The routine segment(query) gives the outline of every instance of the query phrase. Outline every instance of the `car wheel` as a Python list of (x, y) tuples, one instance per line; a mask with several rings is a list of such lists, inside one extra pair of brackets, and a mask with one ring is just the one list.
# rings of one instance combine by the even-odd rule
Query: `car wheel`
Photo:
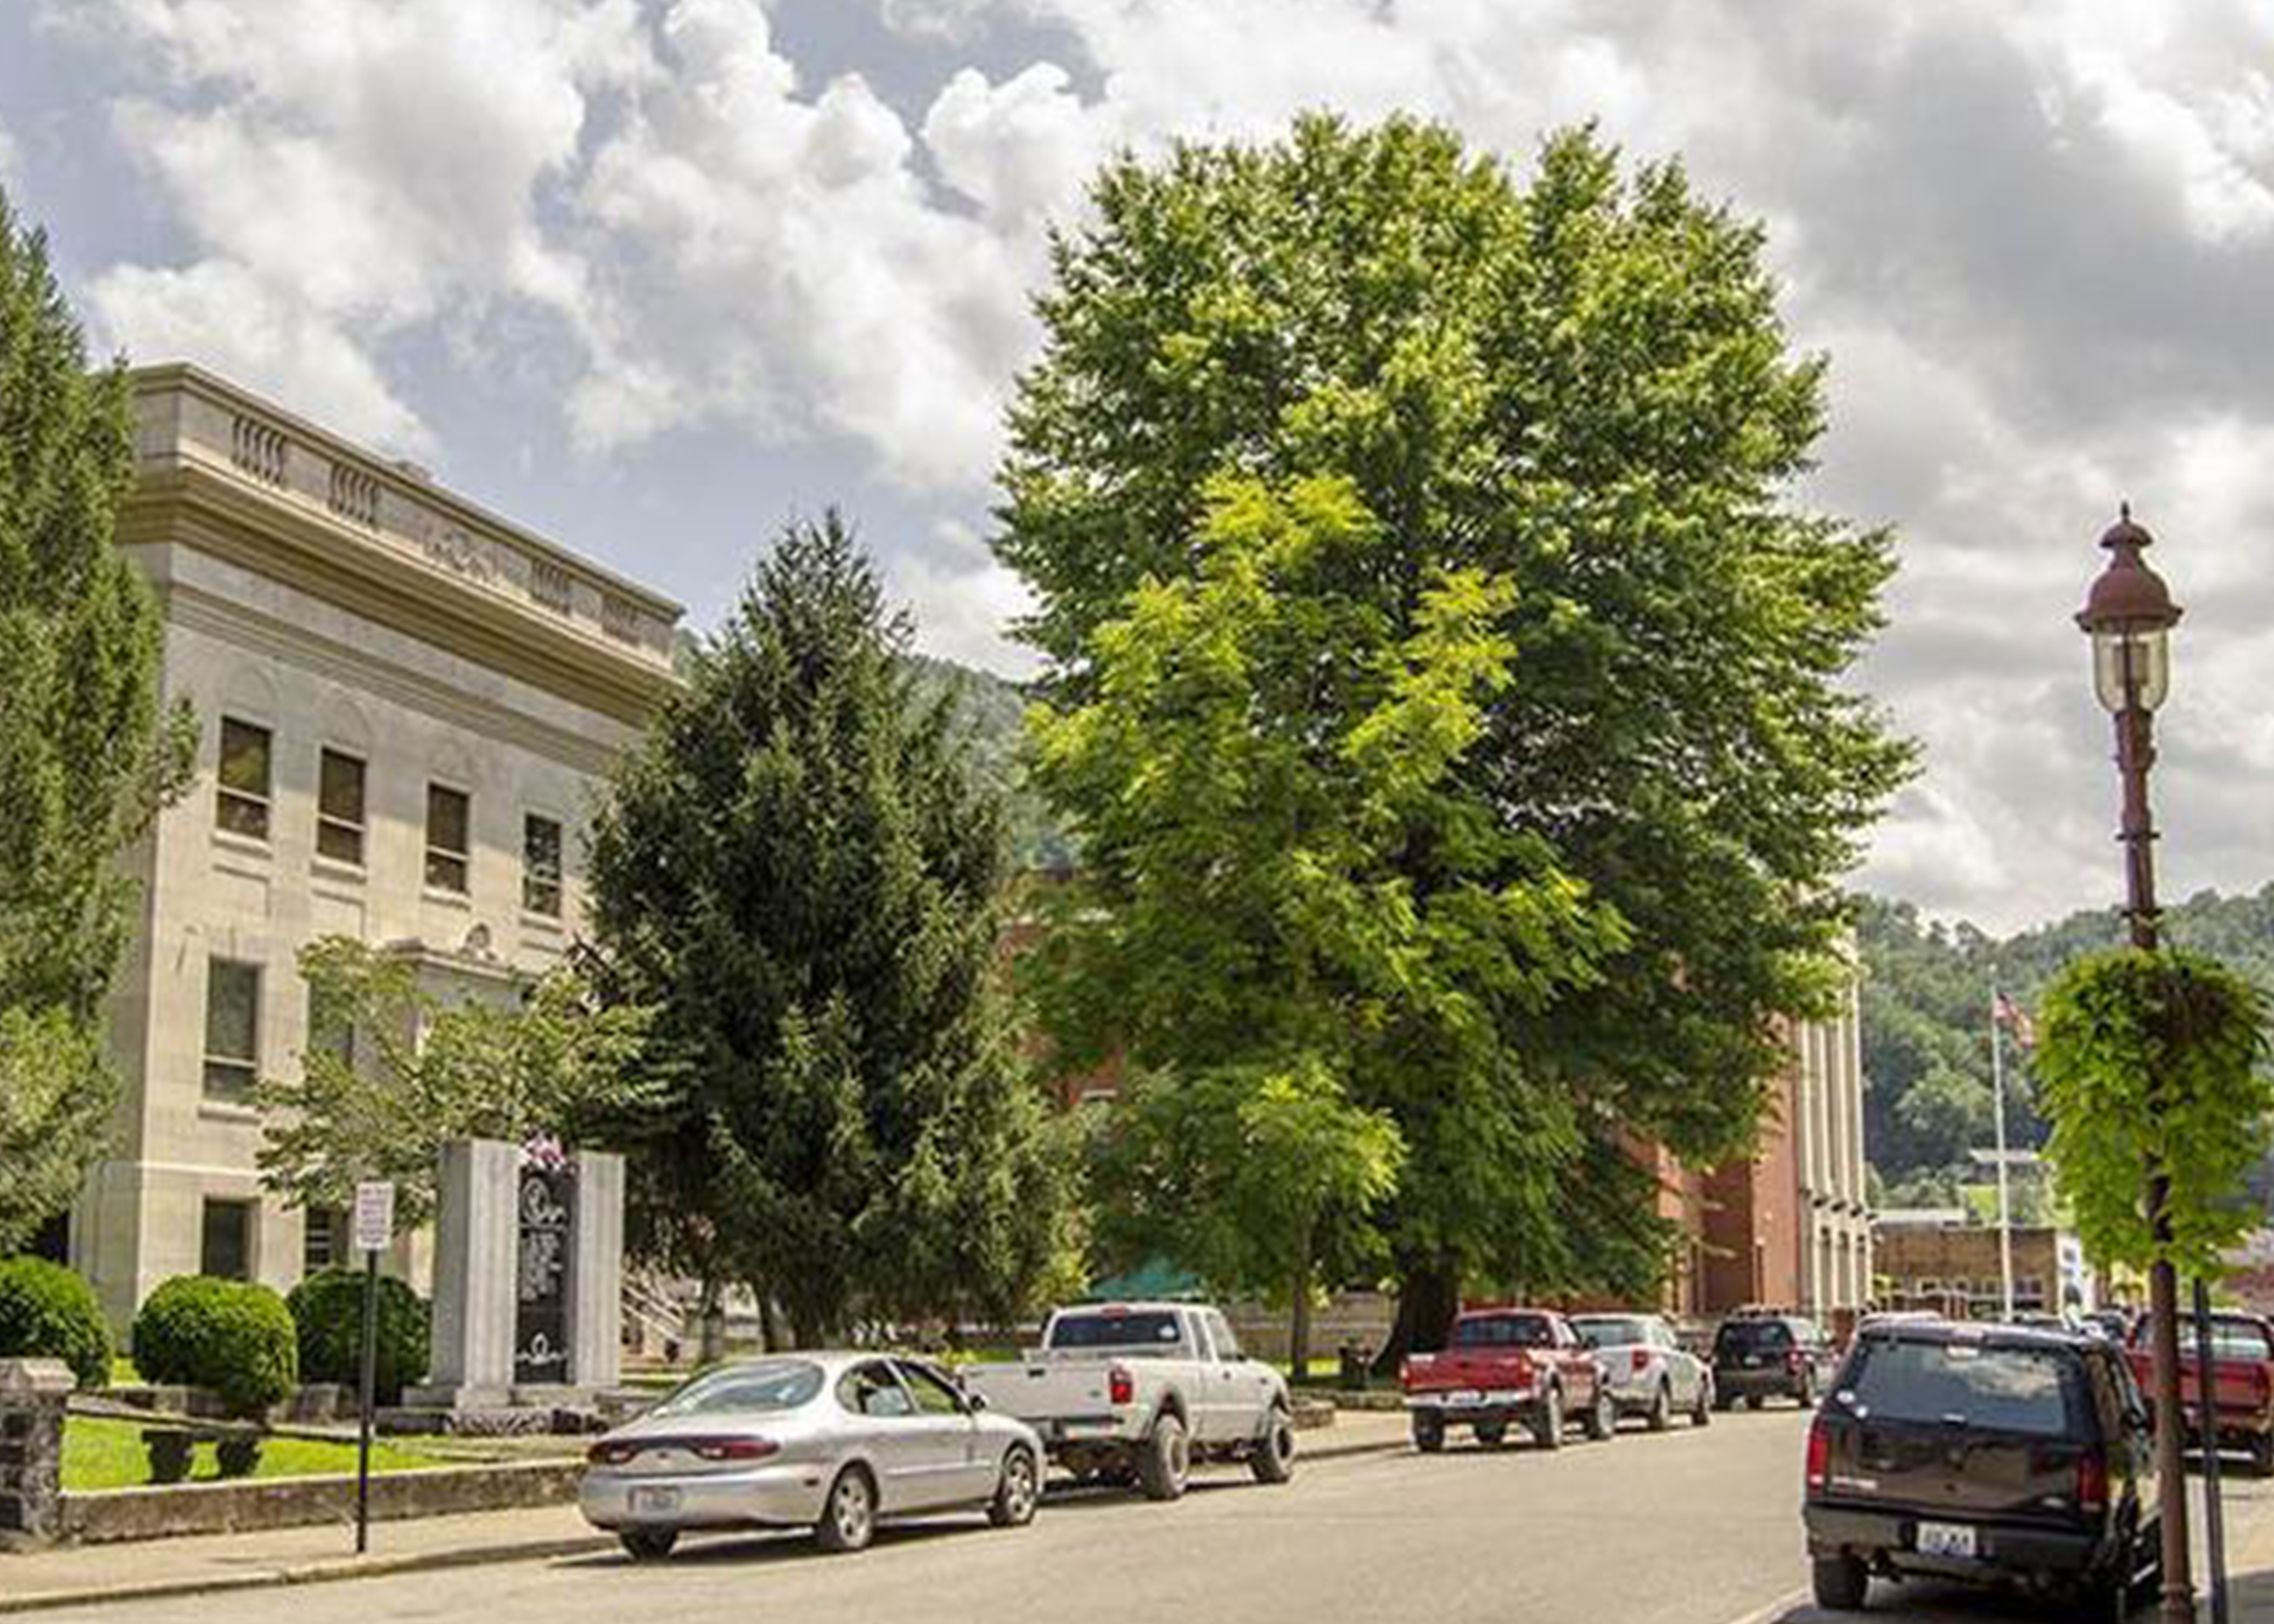
[(1476, 1423), (1472, 1430), (1479, 1445), (1489, 1449), (1495, 1449), (1504, 1446), (1508, 1425), (1504, 1419)]
[(1183, 1423), (1174, 1415), (1164, 1414), (1157, 1418), (1137, 1463), (1139, 1483), (1146, 1498), (1163, 1501), (1178, 1500), (1186, 1491), (1190, 1465), (1190, 1443)]
[(1444, 1425), (1441, 1417), (1424, 1411), (1415, 1411), (1412, 1418), (1412, 1436), (1417, 1449), (1423, 1453), (1436, 1453), (1442, 1450), (1444, 1441)]
[(1262, 1435), (1251, 1448), (1249, 1461), (1251, 1470), (1257, 1481), (1269, 1485), (1283, 1485), (1291, 1479), (1297, 1446), (1291, 1419), (1287, 1410), (1275, 1403), (1269, 1412)]
[(1536, 1443), (1541, 1449), (1555, 1450), (1563, 1447), (1564, 1420), (1561, 1387), (1550, 1386), (1541, 1401), (1532, 1429)]
[(1849, 1555), (1817, 1556), (1812, 1562), (1812, 1590), (1818, 1606), (1838, 1611), (1862, 1611), (1866, 1605), (1870, 1576), (1861, 1559)]
[(1808, 1410), (1815, 1408), (1814, 1378), (1812, 1373), (1803, 1372), (1794, 1395), (1796, 1402), (1801, 1409)]
[(667, 1528), (639, 1528), (620, 1530), (618, 1537), (622, 1548), (636, 1561), (653, 1561), (666, 1559), (674, 1548), (678, 1537), (678, 1530)]
[(1690, 1419), (1694, 1426), (1703, 1427), (1710, 1425), (1713, 1413), (1721, 1407), (1710, 1380), (1701, 1377), (1695, 1402), (1690, 1414)]
[(1737, 1401), (1736, 1394), (1722, 1391), (1716, 1387), (1713, 1400), (1714, 1410), (1727, 1411), (1733, 1408)]
[(1013, 1447), (1006, 1451), (997, 1490), (987, 1511), (991, 1523), (998, 1527), (1022, 1527), (1034, 1521), (1040, 1497), (1040, 1474), (1033, 1455), (1024, 1447)]
[(1606, 1441), (1615, 1434), (1617, 1419), (1616, 1402), (1607, 1387), (1599, 1383), (1593, 1402), (1581, 1420), (1585, 1437), (1593, 1441)]
[(856, 1465), (842, 1468), (829, 1492), (814, 1537), (820, 1548), (830, 1553), (853, 1553), (863, 1550), (871, 1543), (875, 1533), (876, 1506), (874, 1484), (864, 1469)]
[(2254, 1475), (2262, 1478), (2274, 1477), (2274, 1433), (2254, 1437), (2251, 1447), (2251, 1463)]
[(1766, 1399), (1764, 1395), (1755, 1394), (1745, 1396), (1744, 1402), (1749, 1410), (1758, 1412), (1764, 1409)]
[(1647, 1417), (1647, 1424), (1651, 1432), (1664, 1432), (1669, 1429), (1672, 1417), (1672, 1400), (1669, 1384), (1661, 1380), (1654, 1395)]

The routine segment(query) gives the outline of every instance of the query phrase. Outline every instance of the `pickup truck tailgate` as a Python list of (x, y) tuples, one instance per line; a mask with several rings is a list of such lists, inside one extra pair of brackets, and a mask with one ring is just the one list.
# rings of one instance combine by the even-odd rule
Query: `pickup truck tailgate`
[(1090, 1361), (1032, 1361), (1019, 1365), (968, 1366), (962, 1377), (966, 1389), (982, 1395), (991, 1410), (1035, 1424), (1061, 1421), (1118, 1419), (1110, 1392), (1111, 1365)]

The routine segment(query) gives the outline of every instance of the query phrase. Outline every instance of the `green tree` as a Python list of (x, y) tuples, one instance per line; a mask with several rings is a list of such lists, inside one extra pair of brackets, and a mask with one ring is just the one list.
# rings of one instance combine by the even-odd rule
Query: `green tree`
[(592, 862), (595, 928), (606, 975), (617, 994), (657, 1004), (659, 1035), (686, 1066), (681, 1086), (643, 1129), (631, 1167), (640, 1245), (713, 1283), (741, 1279), (785, 1305), (800, 1342), (817, 1342), (858, 1313), (910, 1317), (972, 1309), (1010, 1320), (1057, 1282), (1072, 1239), (1071, 1185), (1080, 1169), (1023, 1063), (998, 977), (1005, 865), (1001, 802), (965, 769), (950, 695), (921, 703), (905, 654), (913, 628), (885, 605), (874, 568), (833, 513), (817, 524), (792, 524), (760, 563), (726, 628), (690, 659), (688, 683), (621, 770), (596, 823)]
[[(1087, 1067), (1118, 1051), (1148, 1075), (1106, 1142), (1107, 1237), (1169, 1241), (1178, 1260), (1230, 1285), (1265, 1284), (1304, 1301), (1314, 1265), (1352, 1267), (1415, 1249), (1456, 1259), (1467, 1274), (1544, 1286), (1592, 1283), (1544, 1239), (1540, 1192), (1577, 1162), (1598, 1115), (1507, 1041), (1514, 1018), (1591, 979), (1623, 933), (1531, 836), (1500, 826), (1457, 774), (1485, 731), (1490, 698), (1510, 685), (1512, 590), (1473, 570), (1438, 570), (1403, 628), (1384, 587), (1396, 545), (1344, 479), (1302, 480), (1284, 493), (1227, 477), (1196, 536), (1197, 575), (1141, 587), (1094, 638), (1092, 699), (1035, 715), (1037, 782), (1079, 820), (1088, 859), (1081, 880), (1060, 894), (1035, 963), (1035, 995), (1065, 1064)], [(1255, 1112), (1274, 1088), (1311, 1143), (1284, 1139), (1259, 1162)], [(1178, 1176), (1148, 1194), (1142, 1176), (1164, 1167)]]
[(532, 981), (502, 982), (495, 994), (447, 1001), (422, 984), (414, 963), (350, 938), (321, 937), (301, 950), (298, 966), (310, 989), (314, 1029), (295, 1074), (260, 1079), (252, 1096), (263, 1116), (264, 1140), (257, 1158), (265, 1186), (295, 1207), (335, 1209), (350, 1206), (358, 1180), (385, 1179), (395, 1183), (398, 1225), (416, 1228), (433, 1214), (440, 1148), (452, 1139), (472, 1137), (521, 1142), (543, 1132), (571, 1144), (610, 1142), (618, 1122), (659, 1102), (669, 1085), (668, 1072), (648, 1050), (652, 1011), (635, 1006), (602, 1006), (574, 970), (559, 969)]
[[(1496, 1040), (1452, 1095), (1506, 1098), (1490, 1067), (1518, 1053), (1541, 1098), (1584, 1101), (1590, 1143), (1620, 1129), (1709, 1162), (1748, 1146), (1777, 1059), (1773, 1017), (1819, 1008), (1845, 912), (1836, 884), (1911, 756), (1845, 678), (1880, 620), (1877, 597), (1894, 567), (1889, 538), (1796, 508), (1792, 491), (1823, 425), (1822, 362), (1789, 353), (1756, 226), (1694, 197), (1677, 164), (1631, 173), (1587, 131), (1549, 140), (1528, 187), (1442, 129), (1397, 119), (1365, 131), (1315, 117), (1272, 146), (1187, 146), (1156, 165), (1125, 157), (1096, 179), (1090, 222), (1054, 242), (1054, 282), (1037, 303), (1046, 342), (1013, 402), (997, 549), (1036, 596), (1027, 634), (1047, 658), (1044, 688), (1078, 704), (1099, 690), (1103, 628), (1152, 583), (1193, 576), (1210, 482), (1228, 470), (1279, 484), (1324, 474), (1347, 478), (1389, 545), (1352, 553), (1345, 590), (1406, 637), (1446, 571), (1478, 571), (1487, 590), (1520, 586), (1502, 625), (1519, 677), (1491, 693), (1480, 740), (1454, 766), (1461, 804), (1487, 810), (1510, 884), (1547, 866), (1585, 885), (1594, 914), (1623, 923), (1623, 945), (1583, 988), (1493, 1011)], [(1442, 1334), (1466, 1270), (1511, 1209), (1569, 1231), (1571, 1266), (1595, 1251), (1598, 1181), (1571, 1182), (1614, 1158), (1536, 1155), (1571, 1124), (1483, 1139), (1505, 1169), (1469, 1213), (1406, 1229), (1397, 1244), (1406, 1331), (1429, 1344)], [(1419, 845), (1400, 859), (1417, 902), (1430, 897), (1437, 853)], [(1409, 1188), (1435, 1174), (1430, 1139), (1412, 1134)], [(1507, 1272), (1547, 1285), (1522, 1257)]]
[(22, 228), (0, 193), (0, 1253), (19, 1244), (76, 1196), (85, 1169), (105, 1147), (117, 1086), (104, 1048), (101, 1008), (127, 939), (132, 890), (117, 861), (187, 778), (194, 738), (186, 709), (163, 711), (160, 696), (161, 620), (152, 594), (114, 544), (115, 523), (136, 477), (126, 380), (122, 366), (90, 373), (81, 335), (51, 274), (42, 233)]

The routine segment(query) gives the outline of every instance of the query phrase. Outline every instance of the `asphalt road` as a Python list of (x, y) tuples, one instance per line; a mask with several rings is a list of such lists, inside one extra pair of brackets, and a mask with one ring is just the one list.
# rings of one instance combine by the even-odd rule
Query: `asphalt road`
[[(797, 1537), (719, 1537), (687, 1543), (668, 1564), (636, 1567), (613, 1555), (513, 1564), (41, 1616), (101, 1624), (227, 1619), (233, 1624), (462, 1620), (487, 1624), (679, 1624), (680, 1620), (756, 1619), (821, 1624), (1066, 1624), (1066, 1620), (1236, 1620), (1239, 1624), (1811, 1624), (1827, 1616), (1801, 1604), (1805, 1575), (1797, 1513), (1803, 1417), (1781, 1410), (1721, 1416), (1711, 1428), (1653, 1435), (1628, 1429), (1612, 1444), (1574, 1442), (1555, 1455), (1520, 1447), (1488, 1454), (1460, 1444), (1436, 1458), (1400, 1453), (1314, 1462), (1285, 1488), (1261, 1488), (1241, 1473), (1209, 1471), (1181, 1504), (1160, 1507), (1116, 1493), (1056, 1494), (1031, 1529), (998, 1531), (970, 1517), (891, 1530), (859, 1557), (823, 1558)], [(1998, 1602), (1943, 1605), (1939, 1598), (1880, 1587), (1871, 1618), (1971, 1623), (2051, 1616)]]

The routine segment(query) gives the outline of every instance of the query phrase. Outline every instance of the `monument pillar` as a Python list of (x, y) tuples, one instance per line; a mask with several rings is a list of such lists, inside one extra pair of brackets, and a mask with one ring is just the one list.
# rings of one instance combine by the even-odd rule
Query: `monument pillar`
[(503, 1406), (508, 1402), (514, 1380), (520, 1151), (513, 1145), (490, 1140), (456, 1140), (442, 1147), (438, 1183), (432, 1357), (430, 1384), (405, 1394), (406, 1405), (459, 1409)]
[(574, 1154), (571, 1162), (576, 1192), (568, 1299), (569, 1380), (581, 1390), (614, 1387), (621, 1380), (621, 1343), (624, 1163), (620, 1154), (584, 1151)]

